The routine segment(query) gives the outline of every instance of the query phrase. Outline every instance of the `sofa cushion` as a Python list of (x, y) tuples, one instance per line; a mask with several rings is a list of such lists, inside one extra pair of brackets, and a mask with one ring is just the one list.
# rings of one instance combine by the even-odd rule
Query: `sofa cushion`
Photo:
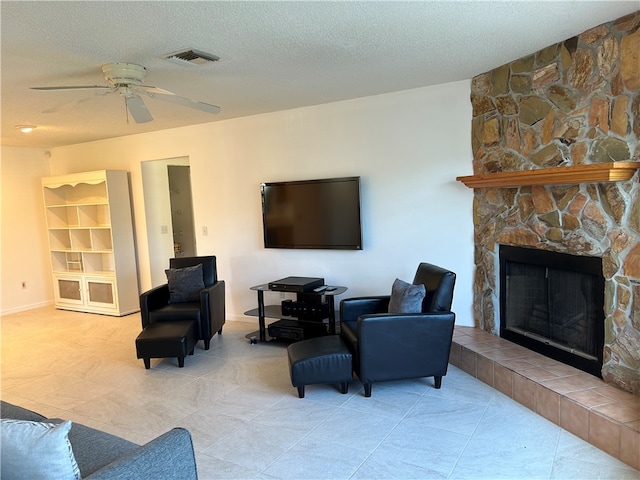
[(393, 284), (389, 305), (389, 313), (397, 314), (410, 313), (422, 313), (422, 305), (426, 292), (425, 286), (422, 284), (416, 285), (410, 284), (399, 279), (396, 279)]
[[(116, 436), (74, 422), (68, 435), (69, 440), (73, 446), (74, 454), (83, 478), (84, 478), (105, 466), (110, 464), (119, 458), (139, 448), (139, 445)], [(52, 423), (63, 422), (59, 419), (50, 419)]]
[(0, 418), (7, 419), (27, 420), (38, 421), (42, 421), (46, 420), (46, 417), (40, 414), (22, 407), (8, 403), (4, 401), (0, 401)]
[(199, 322), (201, 317), (200, 302), (181, 302), (166, 305), (159, 309), (150, 311), (149, 314), (150, 323), (171, 321), (169, 322), (189, 320), (195, 322)]
[(1, 419), (1, 477), (8, 480), (15, 479), (46, 480), (80, 480), (80, 470), (76, 462), (68, 435), (72, 425), (68, 420), (58, 424), (25, 420), (7, 419)]
[(170, 296), (169, 303), (193, 302), (199, 300), (200, 291), (204, 288), (203, 272), (202, 265), (200, 264), (194, 266), (182, 268), (172, 268), (164, 270), (167, 276), (169, 292)]

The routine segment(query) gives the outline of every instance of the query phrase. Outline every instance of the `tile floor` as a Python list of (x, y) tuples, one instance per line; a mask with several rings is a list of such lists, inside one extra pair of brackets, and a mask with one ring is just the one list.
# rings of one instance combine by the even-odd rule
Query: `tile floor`
[(439, 391), (433, 388), (432, 378), (375, 384), (372, 398), (365, 398), (357, 380), (351, 383), (349, 395), (341, 395), (334, 386), (309, 386), (303, 400), (289, 382), (285, 347), (272, 344), (250, 345), (243, 335), (255, 329), (255, 323), (227, 322), (222, 337), (214, 337), (210, 351), (196, 347), (196, 355), (187, 358), (185, 368), (178, 369), (176, 359), (152, 361), (152, 370), (145, 370), (142, 361), (135, 358), (134, 340), (139, 331), (139, 314), (119, 318), (60, 311), (48, 307), (2, 317), (1, 399), (30, 408), (49, 416), (67, 418), (142, 443), (177, 425), (188, 428), (193, 435), (200, 479), (500, 479), (640, 479), (639, 472), (452, 365)]

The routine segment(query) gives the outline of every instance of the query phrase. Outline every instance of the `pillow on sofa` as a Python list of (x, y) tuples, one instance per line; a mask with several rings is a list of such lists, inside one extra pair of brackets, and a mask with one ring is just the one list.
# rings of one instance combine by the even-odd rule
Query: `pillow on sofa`
[(399, 314), (406, 313), (422, 313), (422, 304), (427, 291), (423, 284), (415, 285), (407, 283), (397, 278), (392, 285), (392, 290), (388, 309), (389, 313)]
[(58, 425), (50, 423), (9, 419), (1, 419), (1, 433), (0, 453), (1, 471), (0, 475), (3, 479), (58, 480), (81, 480), (80, 471), (75, 459), (68, 436), (72, 423), (68, 420)]
[(170, 296), (169, 303), (177, 303), (198, 301), (200, 291), (204, 288), (203, 271), (202, 264), (194, 266), (176, 269), (172, 268), (165, 270), (167, 277)]

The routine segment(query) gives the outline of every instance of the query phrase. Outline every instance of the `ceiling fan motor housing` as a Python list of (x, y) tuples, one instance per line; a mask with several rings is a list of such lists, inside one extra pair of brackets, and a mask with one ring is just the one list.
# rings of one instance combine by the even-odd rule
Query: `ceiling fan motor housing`
[(143, 83), (146, 73), (146, 68), (140, 65), (125, 63), (111, 63), (102, 66), (102, 70), (106, 80), (111, 84), (115, 86), (118, 85), (129, 85), (127, 84), (139, 85)]

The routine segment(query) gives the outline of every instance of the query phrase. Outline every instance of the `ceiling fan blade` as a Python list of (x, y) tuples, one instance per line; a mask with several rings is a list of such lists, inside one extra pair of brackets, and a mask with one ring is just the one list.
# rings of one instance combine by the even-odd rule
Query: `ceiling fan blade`
[(132, 85), (131, 88), (137, 90), (139, 89), (152, 96), (151, 94), (171, 95), (175, 95), (174, 93), (154, 86), (148, 85)]
[(159, 89), (155, 89), (159, 91), (147, 91), (148, 95), (152, 97), (160, 100), (209, 113), (216, 114), (220, 112), (221, 108), (217, 106), (179, 96), (165, 90)]
[(95, 89), (106, 90), (111, 90), (113, 87), (103, 86), (99, 86), (96, 85), (92, 86), (68, 86), (46, 87), (30, 87), (30, 89), (45, 91), (62, 91), (83, 90)]
[(136, 123), (146, 123), (154, 120), (150, 113), (143, 101), (142, 98), (136, 95), (125, 97), (126, 107)]
[(67, 101), (50, 108), (42, 111), (42, 113), (53, 113), (66, 108), (83, 103), (89, 100), (98, 96), (104, 96), (115, 91), (115, 88), (108, 88), (102, 89), (102, 88), (93, 95), (85, 97), (75, 100)]
[(48, 109), (42, 111), (42, 113), (54, 113), (63, 109), (79, 104), (83, 103), (95, 97), (94, 96), (85, 97), (77, 100), (68, 101)]

